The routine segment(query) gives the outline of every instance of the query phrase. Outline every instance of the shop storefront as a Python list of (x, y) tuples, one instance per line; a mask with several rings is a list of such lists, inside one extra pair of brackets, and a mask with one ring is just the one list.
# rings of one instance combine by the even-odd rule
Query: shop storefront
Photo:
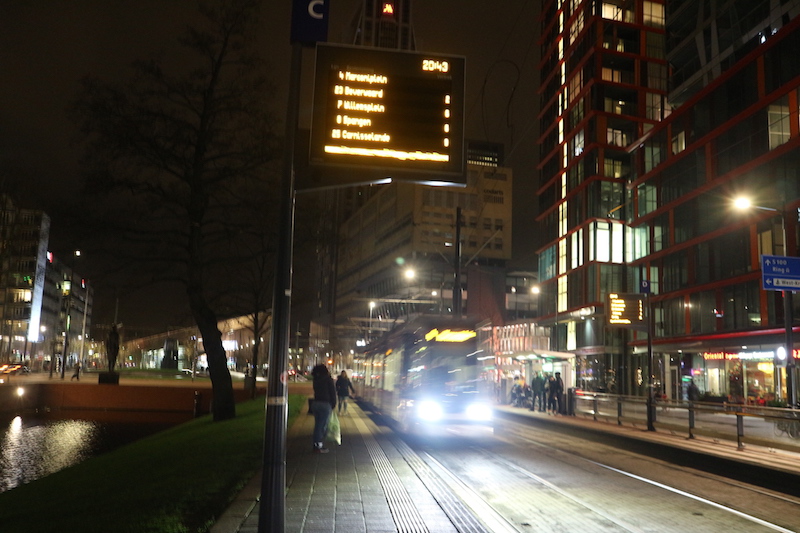
[(776, 373), (774, 362), (775, 351), (750, 351), (745, 350), (737, 352), (704, 352), (698, 355), (692, 369), (692, 377), (706, 398), (719, 398), (729, 402), (756, 405), (769, 405), (777, 399), (785, 398), (785, 387), (780, 372)]
[(498, 326), (486, 325), (478, 328), (478, 342), (479, 349), (478, 360), (483, 362), (487, 377), (496, 384), (498, 401), (507, 402), (514, 383), (519, 381), (529, 384), (536, 373), (550, 375), (560, 371), (564, 384), (565, 390), (574, 386), (575, 358), (574, 353), (549, 350), (549, 329), (530, 322)]

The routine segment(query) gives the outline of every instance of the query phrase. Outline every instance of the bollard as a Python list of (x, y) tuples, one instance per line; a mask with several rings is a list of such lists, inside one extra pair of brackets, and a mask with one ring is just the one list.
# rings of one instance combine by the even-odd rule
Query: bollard
[(199, 417), (201, 413), (201, 400), (202, 396), (199, 391), (194, 391), (194, 395), (193, 416), (195, 417)]
[(743, 441), (744, 433), (744, 416), (740, 413), (736, 413), (737, 425), (737, 449), (741, 451), (746, 447)]
[(570, 416), (575, 416), (576, 406), (576, 388), (572, 387), (567, 389), (567, 410), (566, 414)]

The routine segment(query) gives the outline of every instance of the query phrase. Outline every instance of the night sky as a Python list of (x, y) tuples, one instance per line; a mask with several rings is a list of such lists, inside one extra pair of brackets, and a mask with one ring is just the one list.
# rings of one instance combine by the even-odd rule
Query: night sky
[[(139, 0), (130, 3), (117, 0), (1, 0), (0, 11), (0, 180), (19, 185), (27, 207), (43, 208), (53, 215), (54, 231), (50, 248), (69, 249), (71, 245), (58, 230), (58, 212), (68, 208), (81, 186), (79, 135), (66, 114), (78, 91), (80, 78), (90, 74), (113, 80), (128, 79), (130, 62), (174, 50), (176, 37), (196, 13), (194, 1)], [(507, 165), (515, 169), (515, 198), (531, 197), (536, 129), (533, 103), (537, 98), (536, 37), (538, 3), (527, 0), (435, 0), (419, 0), (412, 9), (417, 50), (467, 56), (466, 138), (506, 143)], [(288, 79), (290, 58), (289, 31), (291, 1), (264, 0), (261, 45), (274, 71), (278, 92), (275, 98), (276, 113), (285, 108), (288, 88), (280, 81)], [(117, 319), (131, 325), (160, 327), (186, 321), (181, 295), (171, 296), (162, 289), (121, 296)], [(349, 27), (361, 0), (331, 0), (329, 41), (349, 42)], [(519, 229), (532, 223), (533, 208), (516, 202), (514, 249), (520, 252), (526, 244)], [(95, 323), (110, 322), (115, 312), (115, 295), (96, 293)], [(530, 264), (534, 257), (531, 250), (514, 254), (516, 259)], [(301, 121), (308, 119), (310, 107), (301, 112)]]

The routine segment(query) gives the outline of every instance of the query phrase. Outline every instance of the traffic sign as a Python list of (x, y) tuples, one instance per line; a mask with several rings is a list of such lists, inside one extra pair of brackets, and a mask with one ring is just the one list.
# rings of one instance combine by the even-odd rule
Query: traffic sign
[(765, 290), (800, 290), (800, 257), (794, 257), (767, 255), (761, 255), (762, 282), (762, 288)]
[(312, 44), (318, 42), (327, 42), (328, 22), (329, 0), (294, 0), (293, 3), (291, 24), (290, 41), (292, 43)]

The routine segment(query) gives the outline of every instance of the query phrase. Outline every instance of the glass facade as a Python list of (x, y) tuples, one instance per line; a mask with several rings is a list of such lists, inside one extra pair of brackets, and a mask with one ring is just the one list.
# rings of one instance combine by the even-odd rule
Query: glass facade
[[(682, 398), (687, 381), (694, 378), (703, 391), (734, 401), (765, 403), (785, 399), (786, 370), (773, 368), (771, 355), (784, 341), (785, 321), (782, 291), (765, 290), (761, 281), (761, 255), (797, 255), (800, 196), (800, 55), (800, 2), (726, 2), (709, 11), (704, 2), (593, 2), (553, 0), (544, 2), (541, 46), (542, 98), (539, 189), (540, 221), (546, 240), (539, 252), (542, 321), (553, 326), (553, 339), (576, 354), (577, 385), (593, 390), (614, 390), (623, 394), (642, 394), (649, 380), (670, 396)], [(642, 281), (649, 282), (655, 333), (655, 367), (648, 368), (645, 333), (604, 327), (604, 298), (610, 291), (638, 292)], [(748, 195), (759, 209), (739, 213), (732, 208), (735, 196)], [(797, 304), (792, 306), (793, 317), (800, 315)]]
[[(787, 398), (786, 371), (773, 366), (773, 354), (784, 342), (783, 293), (762, 285), (761, 255), (798, 255), (797, 208), (800, 203), (800, 180), (798, 174), (800, 136), (800, 95), (797, 80), (780, 74), (781, 83), (775, 83), (772, 62), (786, 61), (788, 71), (798, 68), (789, 47), (800, 43), (800, 24), (795, 17), (783, 21), (767, 38), (757, 39), (757, 46), (746, 46), (724, 70), (683, 95), (687, 98), (643, 137), (634, 154), (635, 175), (630, 185), (635, 207), (629, 223), (634, 233), (631, 267), (650, 276), (655, 312), (655, 335), (660, 349), (659, 359), (679, 371), (681, 385), (692, 379), (708, 397), (731, 402), (778, 405)], [(745, 212), (734, 209), (734, 198), (747, 195), (758, 208)], [(680, 23), (680, 15), (668, 20), (668, 26)], [(676, 65), (676, 72), (685, 72), (688, 63)], [(799, 2), (791, 2), (795, 13), (800, 9)], [(672, 83), (684, 83), (682, 73)], [(798, 316), (797, 305), (792, 305), (793, 316)]]

